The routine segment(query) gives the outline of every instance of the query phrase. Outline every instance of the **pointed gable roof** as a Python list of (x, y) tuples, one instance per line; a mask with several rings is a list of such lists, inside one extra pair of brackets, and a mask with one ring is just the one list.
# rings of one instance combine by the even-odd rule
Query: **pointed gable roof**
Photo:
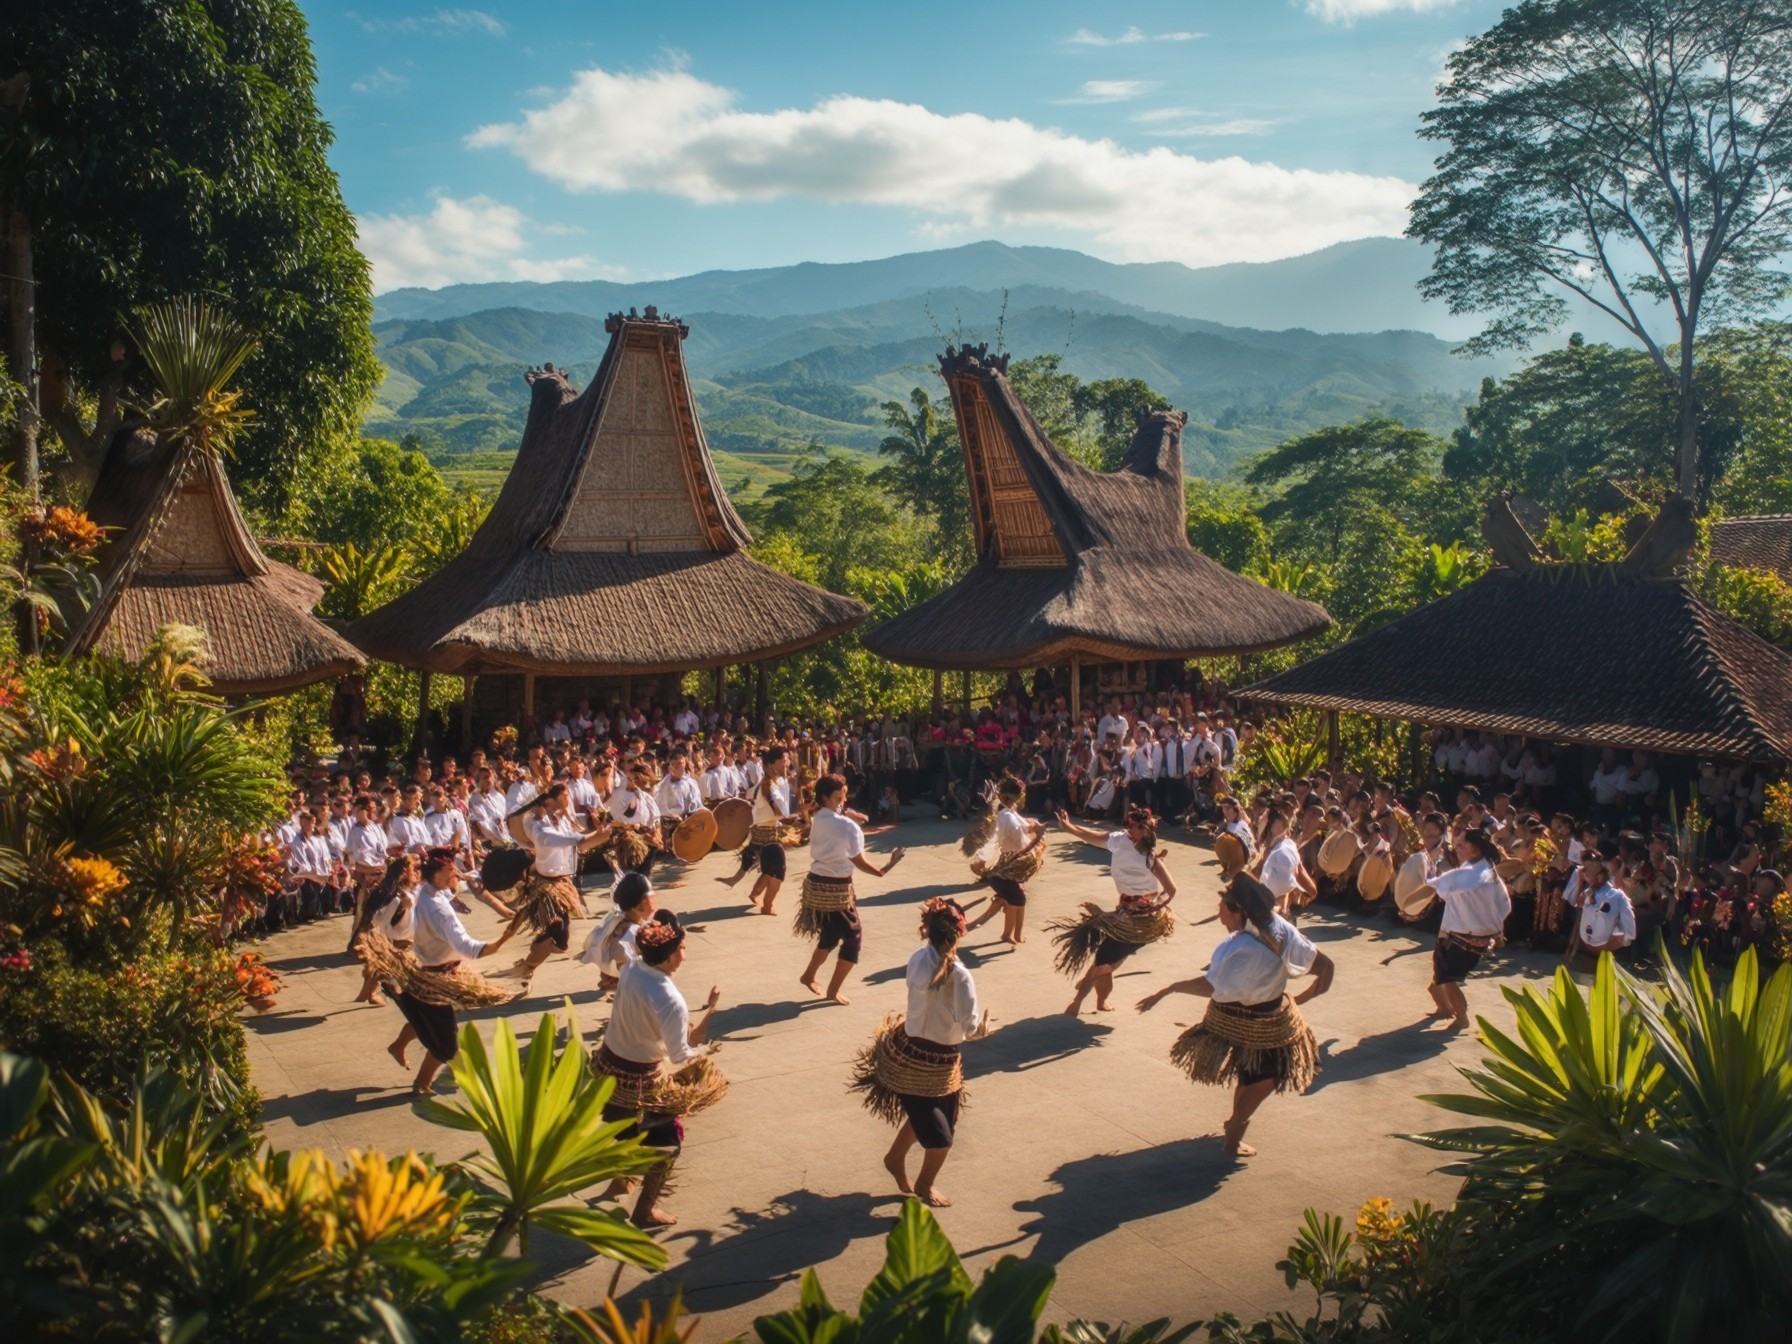
[(898, 662), (945, 669), (1024, 667), (1079, 657), (1119, 661), (1235, 654), (1276, 647), (1316, 634), (1330, 624), (1325, 610), (1228, 570), (1188, 545), (1181, 447), (1184, 413), (1160, 410), (1145, 417), (1119, 470), (1095, 473), (1070, 458), (1046, 436), (1005, 377), (1008, 360), (980, 346), (947, 350), (940, 363), (955, 409), (969, 480), (977, 560), (970, 573), (942, 594), (865, 632), (865, 647)]
[(531, 406), (517, 458), (494, 506), (463, 554), (414, 589), (353, 625), (349, 636), (374, 657), (447, 673), (532, 671), (554, 675), (641, 675), (747, 661), (802, 649), (862, 621), (866, 607), (772, 570), (743, 553), (752, 538), (721, 487), (691, 392), (682, 347), (688, 327), (651, 309), (608, 318), (609, 345), (590, 385), (580, 394), (551, 365), (531, 375)]
[(1541, 564), (1524, 572), (1496, 568), (1472, 584), (1241, 693), (1263, 701), (1593, 745), (1749, 760), (1792, 760), (1792, 657), (1706, 604), (1682, 580), (1641, 577), (1613, 565)]
[(1792, 583), (1792, 514), (1735, 516), (1712, 521), (1709, 531), (1709, 549), (1712, 558), (1722, 564), (1742, 568), (1768, 569)]
[(339, 676), (364, 664), (361, 653), (311, 613), (324, 588), (316, 579), (264, 555), (249, 532), (219, 457), (184, 440), (163, 438), (144, 426), (127, 426), (114, 438), (87, 506), (88, 517), (109, 531), (97, 557), (101, 595), (70, 632), (68, 649), (76, 654), (99, 649), (139, 658), (158, 629), (167, 624), (193, 625), (206, 631), (208, 655), (205, 669), (214, 689), (225, 695), (272, 693)]

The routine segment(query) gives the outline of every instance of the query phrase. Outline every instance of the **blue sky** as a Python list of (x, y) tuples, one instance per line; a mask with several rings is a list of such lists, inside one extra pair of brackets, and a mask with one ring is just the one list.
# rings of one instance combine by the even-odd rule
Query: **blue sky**
[(646, 278), (705, 270), (861, 259), (985, 239), (1074, 247), (1114, 261), (1177, 260), (1193, 265), (1294, 255), (1352, 237), (1400, 232), (1405, 208), (1432, 155), (1414, 131), (1450, 47), (1494, 22), (1501, 5), (1473, 0), (1241, 0), (1176, 4), (970, 3), (615, 3), (611, 0), (551, 0), (470, 8), (304, 0), (319, 64), (319, 101), (338, 138), (332, 156), (381, 288), (497, 279)]

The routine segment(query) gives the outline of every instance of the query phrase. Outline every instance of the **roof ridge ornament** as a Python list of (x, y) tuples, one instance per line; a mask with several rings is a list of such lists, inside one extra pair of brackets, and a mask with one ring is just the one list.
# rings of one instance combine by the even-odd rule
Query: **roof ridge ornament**
[(662, 314), (656, 305), (647, 305), (644, 309), (630, 308), (625, 315), (620, 311), (610, 313), (606, 318), (604, 326), (606, 333), (614, 335), (626, 324), (637, 325), (652, 325), (675, 328), (681, 341), (689, 334), (689, 325), (669, 314)]
[(1005, 375), (1012, 355), (1005, 353), (990, 355), (988, 342), (982, 342), (975, 345), (965, 344), (958, 347), (948, 343), (944, 352), (938, 358), (942, 374), (946, 376), (985, 370)]

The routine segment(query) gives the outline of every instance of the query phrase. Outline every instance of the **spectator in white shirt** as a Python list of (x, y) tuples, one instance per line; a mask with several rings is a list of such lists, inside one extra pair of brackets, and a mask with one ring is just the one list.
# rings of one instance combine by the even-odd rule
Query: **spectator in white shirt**
[(495, 775), (490, 767), (481, 767), (474, 774), (475, 787), (469, 797), (467, 814), (474, 839), (479, 846), (486, 847), (507, 844), (510, 840), (505, 823), (508, 810), (504, 793), (496, 787)]
[(1589, 849), (1583, 852), (1578, 876), (1580, 880), (1574, 899), (1578, 907), (1578, 933), (1580, 949), (1595, 956), (1602, 952), (1616, 952), (1636, 941), (1636, 923), (1633, 905), (1623, 890), (1610, 880), (1610, 866), (1603, 855)]
[[(701, 1022), (690, 1024), (688, 1005), (671, 978), (685, 961), (686, 934), (670, 911), (660, 911), (636, 932), (639, 959), (621, 967), (611, 1018), (591, 1065), (596, 1073), (614, 1077), (636, 1097), (669, 1065), (674, 1071), (695, 1059), (708, 1034), (709, 1026), (720, 997), (719, 988), (711, 987)], [(652, 1147), (670, 1151), (670, 1156), (647, 1173), (631, 1218), (639, 1227), (664, 1226), (677, 1222), (671, 1214), (656, 1207), (672, 1162), (682, 1143), (682, 1123), (674, 1116), (638, 1109), (636, 1105), (613, 1100), (602, 1112), (607, 1122), (635, 1121), (639, 1138)], [(614, 1199), (624, 1192), (627, 1183), (619, 1181), (606, 1193)]]
[(1298, 849), (1288, 833), (1288, 818), (1278, 810), (1272, 810), (1266, 819), (1262, 844), (1267, 850), (1260, 874), (1260, 880), (1274, 898), (1277, 915), (1291, 921), (1296, 907), (1310, 902), (1317, 894), (1316, 884), (1305, 868)]
[(1459, 1031), (1470, 1023), (1462, 984), (1487, 952), (1497, 946), (1511, 911), (1510, 894), (1493, 866), (1501, 858), (1496, 844), (1484, 830), (1466, 830), (1457, 842), (1462, 866), (1432, 876), (1429, 883), (1443, 904), (1442, 921), (1432, 960), (1433, 976), (1429, 990), (1435, 1006), (1433, 1016), (1448, 1018), (1450, 1031)]
[(541, 733), (542, 741), (550, 746), (569, 742), (573, 735), (564, 710), (557, 710), (550, 722), (543, 726)]
[(677, 824), (702, 807), (704, 803), (699, 787), (689, 775), (689, 757), (680, 749), (669, 758), (666, 776), (655, 789), (654, 798), (668, 837)]
[(391, 844), (404, 852), (421, 854), (431, 846), (429, 833), (422, 815), (423, 790), (414, 785), (406, 788), (401, 794), (397, 811), (388, 824), (387, 831)]
[(1614, 750), (1606, 748), (1602, 753), (1600, 764), (1593, 773), (1590, 783), (1597, 820), (1604, 825), (1613, 825), (1620, 819), (1628, 782), (1628, 771), (1618, 759)]

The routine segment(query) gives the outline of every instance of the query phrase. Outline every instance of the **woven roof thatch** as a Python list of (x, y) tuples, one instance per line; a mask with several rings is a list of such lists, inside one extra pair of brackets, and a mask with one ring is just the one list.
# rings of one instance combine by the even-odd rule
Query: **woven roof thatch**
[(1522, 573), (1498, 568), (1458, 592), (1390, 622), (1330, 652), (1246, 689), (1245, 695), (1270, 702), (1596, 745), (1753, 760), (1792, 760), (1792, 657), (1708, 606), (1682, 580), (1638, 577), (1614, 566), (1547, 564)]
[(1097, 661), (1187, 658), (1270, 649), (1313, 635), (1330, 624), (1324, 609), (1235, 574), (1192, 548), (1187, 541), (1181, 441), (1186, 415), (1169, 410), (1146, 416), (1119, 471), (1091, 472), (1053, 445), (1017, 397), (1005, 375), (1008, 360), (980, 346), (947, 351), (940, 362), (954, 405), (969, 478), (978, 561), (969, 574), (940, 595), (866, 632), (865, 647), (901, 663), (945, 669), (1023, 667), (1063, 662), (1074, 656)]
[(1712, 558), (1727, 566), (1773, 570), (1783, 579), (1792, 582), (1792, 515), (1781, 514), (1730, 517), (1714, 521), (1710, 527), (1709, 546)]
[(645, 314), (609, 317), (610, 344), (591, 384), (579, 395), (551, 365), (532, 375), (532, 403), (519, 452), (497, 501), (465, 552), (416, 588), (353, 625), (349, 637), (374, 657), (428, 670), (466, 674), (529, 671), (553, 675), (643, 675), (746, 662), (804, 648), (858, 624), (866, 607), (773, 570), (742, 553), (752, 538), (721, 487), (693, 401), (683, 355), (684, 325), (649, 308)]
[(217, 455), (184, 440), (161, 437), (143, 426), (127, 426), (113, 440), (87, 506), (88, 517), (109, 530), (98, 556), (101, 596), (70, 632), (69, 651), (107, 650), (139, 658), (160, 626), (177, 623), (202, 628), (207, 637), (206, 673), (216, 691), (225, 695), (268, 694), (339, 676), (365, 663), (359, 651), (311, 614), (323, 585), (292, 567), (266, 558), (249, 532)]

